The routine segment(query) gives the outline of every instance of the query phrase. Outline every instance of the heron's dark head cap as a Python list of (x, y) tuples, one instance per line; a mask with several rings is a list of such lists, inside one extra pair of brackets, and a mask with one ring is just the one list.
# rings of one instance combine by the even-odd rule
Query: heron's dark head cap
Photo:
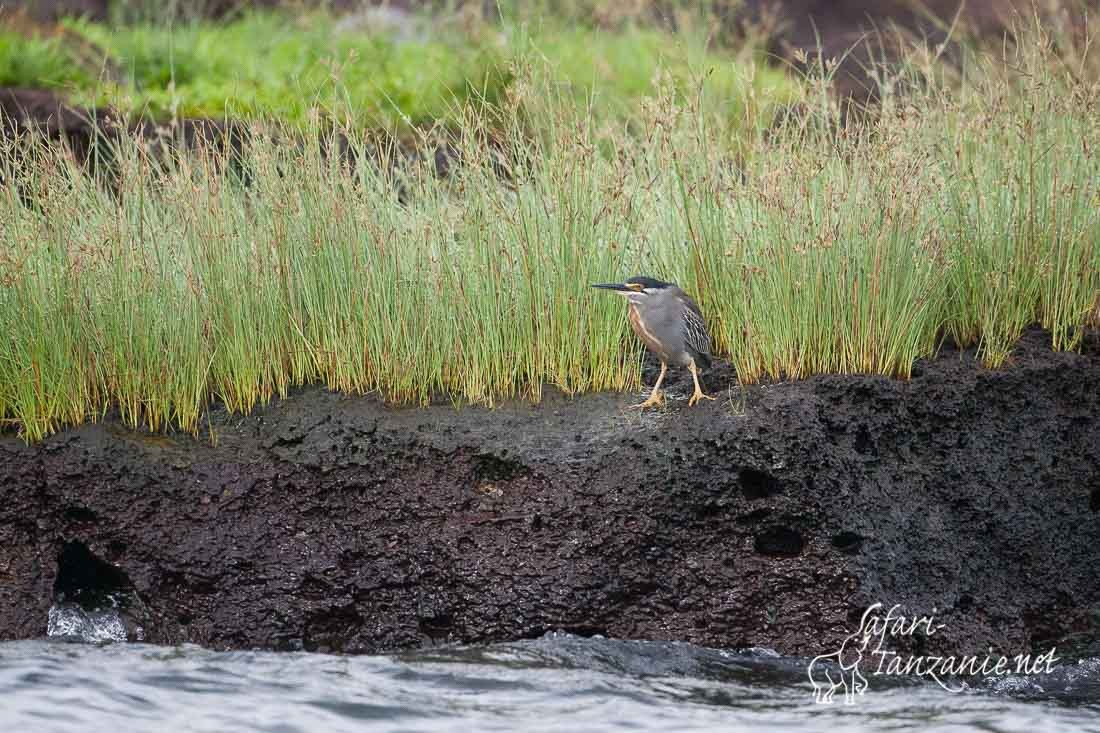
[(662, 281), (646, 276), (634, 276), (621, 283), (615, 283), (593, 284), (592, 287), (613, 290), (623, 294), (646, 294), (660, 291), (673, 286), (672, 283)]

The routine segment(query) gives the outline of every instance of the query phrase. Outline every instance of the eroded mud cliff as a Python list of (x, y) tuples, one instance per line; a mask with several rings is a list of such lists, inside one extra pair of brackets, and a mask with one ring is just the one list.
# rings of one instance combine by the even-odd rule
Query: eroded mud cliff
[[(14, 435), (0, 436), (0, 639), (43, 636), (48, 609), (59, 595), (89, 602), (111, 595), (148, 642), (365, 652), (447, 641), (481, 642), (535, 636), (554, 629), (627, 638), (677, 639), (718, 647), (769, 646), (787, 653), (817, 653), (836, 646), (869, 602), (899, 603), (907, 613), (935, 613), (946, 628), (934, 638), (911, 640), (941, 651), (984, 653), (989, 645), (1016, 653), (1045, 644), (1095, 641), (1100, 595), (1100, 352), (1095, 335), (1080, 355), (1051, 353), (1046, 335), (1032, 330), (1003, 371), (982, 370), (970, 354), (948, 353), (919, 366), (911, 382), (871, 377), (829, 377), (739, 390), (720, 367), (707, 377), (720, 399), (692, 409), (673, 399), (668, 410), (643, 414), (627, 408), (638, 395), (550, 396), (538, 407), (395, 409), (374, 400), (309, 388), (245, 417), (211, 412), (216, 438), (136, 433), (110, 419), (27, 446)], [(688, 394), (682, 374), (672, 389)]]

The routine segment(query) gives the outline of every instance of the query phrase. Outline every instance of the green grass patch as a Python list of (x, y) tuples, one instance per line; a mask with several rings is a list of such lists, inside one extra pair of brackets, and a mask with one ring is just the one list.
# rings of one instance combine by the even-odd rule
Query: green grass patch
[(13, 86), (59, 88), (76, 88), (89, 86), (93, 82), (67, 50), (62, 39), (49, 37), (39, 37), (29, 38), (13, 31), (9, 31), (0, 26), (0, 86)]
[(468, 101), (499, 102), (510, 87), (517, 66), (528, 67), (535, 58), (552, 82), (579, 101), (591, 101), (591, 113), (603, 119), (623, 120), (664, 83), (674, 84), (691, 97), (704, 78), (723, 100), (712, 110), (736, 130), (749, 100), (792, 98), (798, 85), (780, 72), (740, 62), (728, 52), (708, 51), (705, 38), (692, 32), (673, 34), (631, 25), (615, 33), (556, 21), (511, 21), (462, 27), (452, 18), (410, 18), (402, 30), (378, 29), (324, 13), (251, 12), (224, 23), (204, 21), (103, 24), (73, 19), (65, 27), (103, 51), (103, 73), (90, 74), (68, 58), (60, 41), (0, 36), (0, 70), (10, 85), (66, 87), (73, 102), (88, 105), (108, 105), (133, 117), (141, 115), (159, 120), (180, 117), (271, 119), (306, 128), (317, 117), (351, 125), (400, 130), (455, 122)]
[(596, 122), (636, 120), (643, 104), (659, 94), (672, 92), (679, 105), (703, 101), (706, 107), (700, 110), (714, 126), (725, 126), (737, 134), (749, 120), (770, 120), (758, 113), (757, 104), (773, 108), (798, 98), (798, 82), (763, 63), (762, 57), (743, 53), (741, 58), (708, 50), (708, 40), (702, 32), (688, 28), (675, 35), (633, 24), (611, 33), (597, 32), (586, 26), (545, 22), (516, 26), (511, 32), (514, 58), (532, 60), (546, 74), (545, 85), (559, 87), (559, 92)]
[(115, 27), (72, 21), (72, 28), (105, 50), (124, 75), (123, 82), (80, 91), (125, 112), (161, 119), (172, 117), (260, 117), (304, 125), (315, 116), (385, 127), (425, 123), (448, 117), (449, 111), (476, 93), (495, 100), (507, 80), (499, 55), (462, 38), (451, 42), (429, 39), (400, 42), (383, 35), (338, 30), (336, 18), (319, 13), (294, 18), (276, 13), (255, 13), (225, 24), (198, 22), (176, 26), (138, 25)]

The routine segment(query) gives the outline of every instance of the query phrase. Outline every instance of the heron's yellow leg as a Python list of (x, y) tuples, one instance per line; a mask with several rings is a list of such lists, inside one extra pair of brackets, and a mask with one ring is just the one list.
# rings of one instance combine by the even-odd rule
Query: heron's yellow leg
[(664, 401), (663, 394), (659, 391), (667, 370), (667, 365), (662, 361), (661, 371), (649, 397), (642, 403), (634, 406), (638, 408), (644, 408), (652, 406), (662, 405)]
[(702, 399), (714, 400), (715, 398), (704, 393), (701, 388), (698, 376), (698, 369), (693, 359), (689, 363), (688, 368), (692, 375), (694, 383), (694, 392), (689, 400), (688, 405), (693, 406)]

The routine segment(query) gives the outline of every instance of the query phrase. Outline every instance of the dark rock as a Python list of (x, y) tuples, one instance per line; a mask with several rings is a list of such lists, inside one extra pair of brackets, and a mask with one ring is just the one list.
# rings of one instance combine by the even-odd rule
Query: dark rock
[[(1010, 368), (989, 372), (957, 352), (922, 365), (922, 376), (907, 382), (875, 377), (829, 377), (747, 388), (735, 409), (723, 399), (690, 409), (674, 397), (690, 393), (690, 379), (676, 373), (667, 410), (641, 415), (627, 408), (639, 395), (550, 396), (538, 407), (403, 409), (310, 387), (245, 417), (211, 416), (218, 443), (185, 435), (149, 436), (107, 421), (70, 430), (29, 447), (13, 435), (0, 438), (0, 639), (41, 637), (58, 587), (72, 595), (90, 568), (108, 587), (125, 590), (147, 641), (230, 647), (370, 652), (447, 641), (484, 642), (532, 637), (554, 628), (626, 638), (678, 639), (725, 648), (757, 645), (805, 655), (833, 649), (869, 603), (899, 604), (907, 614), (934, 613), (947, 629), (922, 643), (941, 653), (984, 653), (988, 645), (1018, 654), (1035, 642), (1097, 632), (1090, 611), (1100, 606), (1100, 534), (1095, 495), (1100, 477), (1100, 358), (1050, 352), (1046, 334), (1033, 330), (1021, 342)], [(720, 365), (706, 377), (723, 396), (732, 371)]]
[(108, 14), (109, 0), (4, 0), (0, 5), (5, 11), (21, 11), (38, 21), (47, 22), (55, 21), (63, 17), (86, 17), (93, 20), (105, 20)]
[(93, 116), (86, 110), (69, 106), (56, 93), (46, 90), (0, 87), (0, 137), (11, 135), (40, 134), (53, 141), (68, 141), (80, 159), (86, 159), (96, 127)]
[(0, 136), (39, 134), (49, 140), (68, 144), (79, 162), (84, 163), (95, 145), (100, 145), (101, 158), (109, 155), (110, 143), (125, 134), (159, 145), (179, 144), (190, 149), (201, 143), (222, 144), (228, 140), (239, 150), (242, 125), (204, 118), (183, 118), (158, 124), (151, 121), (125, 122), (120, 115), (111, 110), (99, 110), (69, 106), (56, 92), (38, 89), (0, 87)]
[[(1098, 4), (1095, 0), (1078, 3), (1045, 3), (1034, 0), (927, 0), (917, 3), (906, 0), (745, 0), (736, 4), (728, 17), (743, 32), (750, 27), (763, 29), (772, 38), (769, 51), (801, 68), (814, 65), (818, 51), (824, 59), (837, 59), (840, 63), (833, 80), (834, 86), (841, 95), (868, 101), (878, 96), (877, 86), (869, 70), (879, 65), (896, 61), (902, 52), (898, 42), (927, 42), (931, 47), (964, 37), (994, 39), (1025, 26), (1033, 26), (1037, 17), (1047, 29), (1061, 28), (1071, 33), (1085, 30), (1085, 12), (1094, 12)], [(799, 52), (805, 53), (810, 60), (808, 65), (797, 61)]]

